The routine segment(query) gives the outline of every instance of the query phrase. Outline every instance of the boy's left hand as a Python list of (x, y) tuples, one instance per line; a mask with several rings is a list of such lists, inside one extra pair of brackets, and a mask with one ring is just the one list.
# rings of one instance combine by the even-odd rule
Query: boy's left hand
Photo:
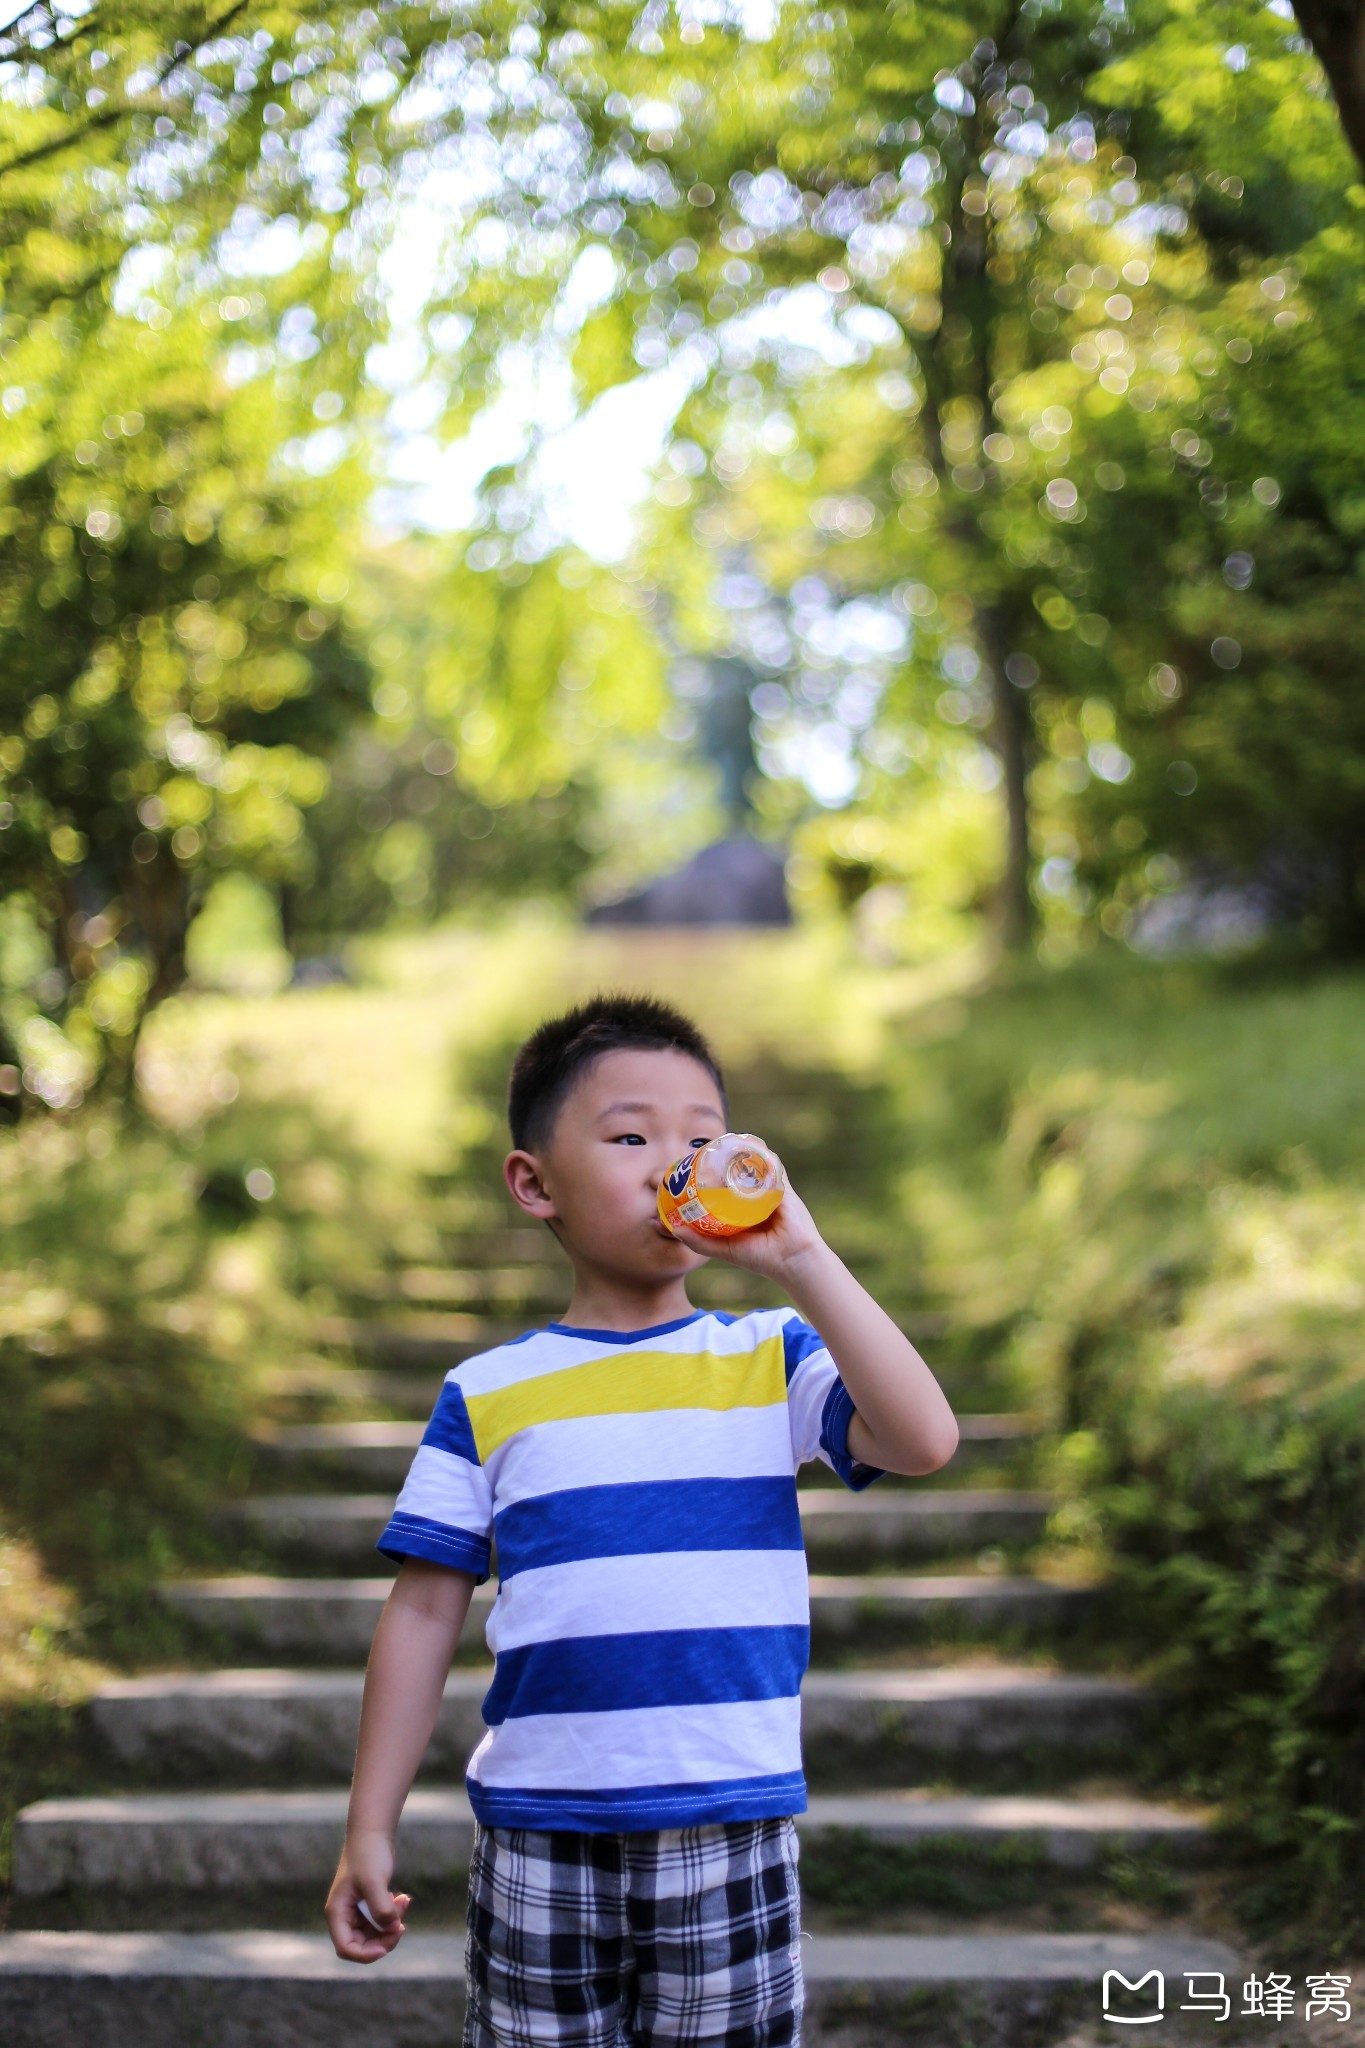
[(763, 1223), (728, 1237), (706, 1235), (679, 1221), (671, 1225), (671, 1234), (689, 1249), (704, 1256), (726, 1262), (775, 1280), (786, 1281), (794, 1269), (809, 1259), (812, 1254), (828, 1250), (807, 1207), (789, 1184), (778, 1208)]

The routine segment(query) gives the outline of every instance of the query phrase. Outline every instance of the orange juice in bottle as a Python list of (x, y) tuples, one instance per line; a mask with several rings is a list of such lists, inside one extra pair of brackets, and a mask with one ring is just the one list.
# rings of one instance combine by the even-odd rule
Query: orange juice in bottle
[(781, 1161), (754, 1134), (726, 1132), (679, 1160), (665, 1175), (658, 1190), (658, 1213), (667, 1228), (678, 1220), (705, 1236), (725, 1237), (736, 1235), (764, 1221), (780, 1204), (787, 1185)]

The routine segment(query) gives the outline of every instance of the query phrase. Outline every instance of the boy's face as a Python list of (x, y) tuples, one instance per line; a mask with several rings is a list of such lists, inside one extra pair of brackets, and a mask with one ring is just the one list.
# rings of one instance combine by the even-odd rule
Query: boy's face
[(512, 1152), (504, 1171), (513, 1195), (527, 1212), (550, 1221), (572, 1257), (629, 1282), (664, 1279), (690, 1271), (705, 1261), (672, 1238), (657, 1217), (657, 1189), (664, 1172), (685, 1153), (726, 1130), (726, 1120), (717, 1085), (705, 1067), (679, 1051), (654, 1049), (612, 1051), (601, 1056), (576, 1082), (561, 1108), (549, 1140), (537, 1153)]

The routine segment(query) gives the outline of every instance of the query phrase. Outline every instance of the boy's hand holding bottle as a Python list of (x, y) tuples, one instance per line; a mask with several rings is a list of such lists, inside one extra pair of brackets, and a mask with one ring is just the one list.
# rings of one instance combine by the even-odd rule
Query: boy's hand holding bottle
[(659, 1216), (672, 1235), (693, 1251), (732, 1263), (771, 1278), (782, 1277), (801, 1256), (821, 1247), (822, 1240), (807, 1207), (789, 1187), (781, 1160), (755, 1134), (726, 1132), (678, 1161), (659, 1184)]

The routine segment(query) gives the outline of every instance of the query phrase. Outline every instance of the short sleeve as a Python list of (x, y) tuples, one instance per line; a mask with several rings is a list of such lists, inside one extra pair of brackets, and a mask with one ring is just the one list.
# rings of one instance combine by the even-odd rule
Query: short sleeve
[(375, 1545), (381, 1554), (397, 1563), (412, 1556), (473, 1573), (480, 1582), (489, 1576), (493, 1519), (492, 1491), (477, 1449), (463, 1393), (453, 1377), (444, 1384), (389, 1521)]
[(860, 1490), (884, 1475), (882, 1468), (858, 1462), (849, 1454), (847, 1438), (849, 1420), (855, 1412), (854, 1404), (822, 1339), (811, 1326), (793, 1313), (783, 1326), (787, 1396), (794, 1468), (818, 1458), (830, 1466), (849, 1489)]

